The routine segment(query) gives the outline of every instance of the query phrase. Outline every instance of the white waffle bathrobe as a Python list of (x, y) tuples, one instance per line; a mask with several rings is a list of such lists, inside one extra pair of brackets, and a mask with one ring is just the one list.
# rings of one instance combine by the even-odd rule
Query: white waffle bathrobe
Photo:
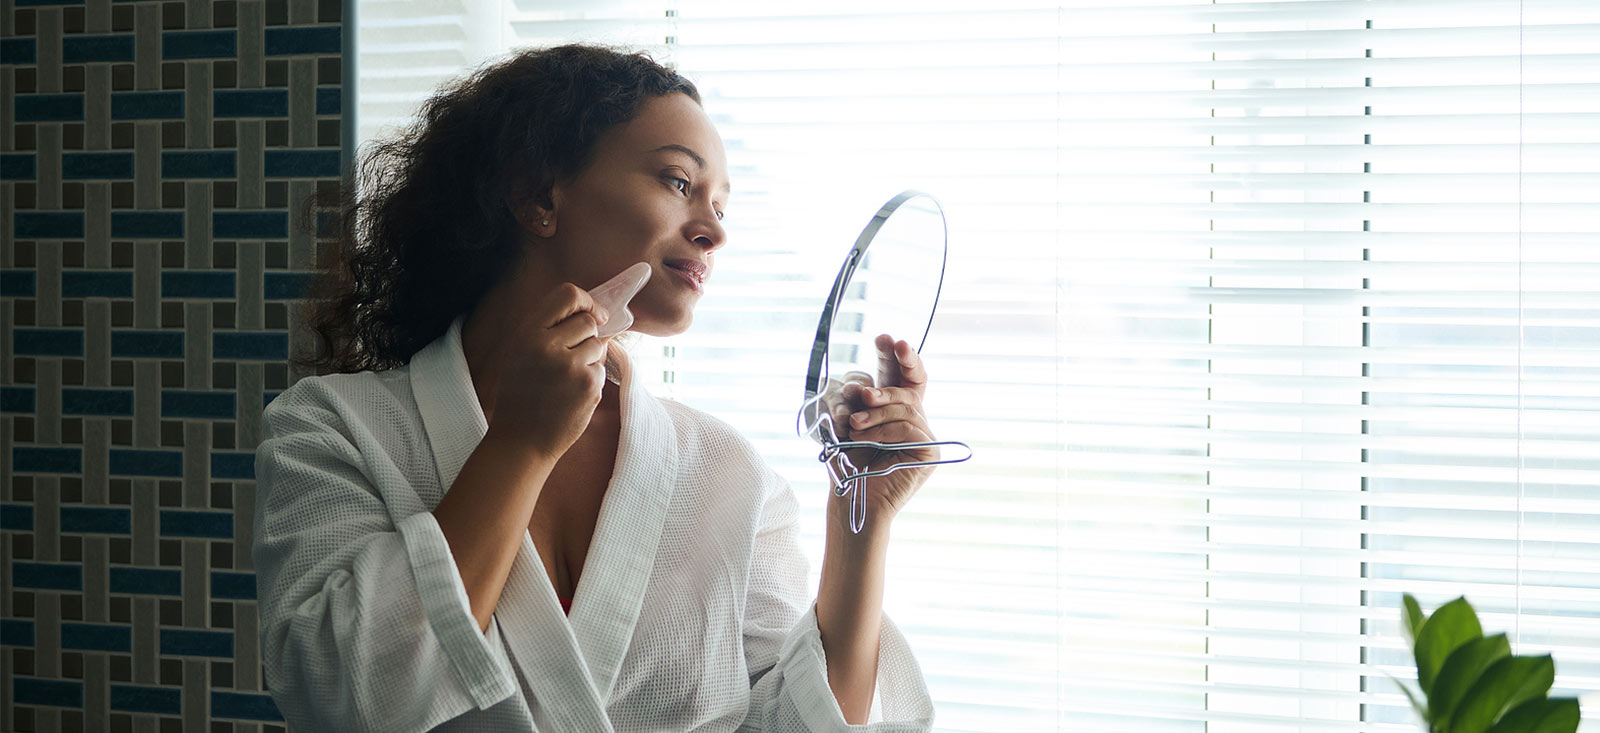
[(621, 437), (616, 463), (569, 617), (564, 613), (529, 536), (525, 533), (487, 632), (479, 630), (450, 550), (432, 512), (488, 428), (467, 371), (457, 322), (398, 370), (305, 378), (276, 398), (264, 413), (264, 439), (258, 449), (254, 553), (267, 683), (279, 708), (295, 731), (748, 731), (918, 731), (930, 728), (934, 712), (921, 672), (905, 639), (886, 617), (882, 624), (873, 724), (849, 727), (832, 696), (797, 534), (797, 504), (789, 485), (728, 425), (691, 407), (656, 398), (633, 380), (621, 358)]

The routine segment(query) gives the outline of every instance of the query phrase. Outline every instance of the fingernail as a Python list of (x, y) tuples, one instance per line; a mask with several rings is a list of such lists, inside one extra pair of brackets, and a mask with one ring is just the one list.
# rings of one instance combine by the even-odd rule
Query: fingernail
[(858, 412), (851, 415), (851, 421), (856, 424), (860, 424), (865, 422), (867, 415), (865, 412)]

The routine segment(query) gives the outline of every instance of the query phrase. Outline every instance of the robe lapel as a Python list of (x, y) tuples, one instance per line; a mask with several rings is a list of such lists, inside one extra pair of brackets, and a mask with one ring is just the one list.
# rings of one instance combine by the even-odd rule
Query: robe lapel
[(570, 622), (600, 699), (609, 699), (638, 620), (676, 482), (678, 457), (676, 428), (666, 409), (635, 380), (625, 353), (616, 350), (621, 386), (621, 433), (614, 471), (604, 499), (573, 604)]
[[(529, 701), (537, 719), (557, 730), (612, 730), (576, 637), (526, 531), (493, 615), (535, 699)], [(461, 345), (462, 318), (457, 318), (446, 334), (417, 353), (411, 361), (412, 386), (438, 469), (441, 489), (446, 492), (488, 429), (472, 383)]]

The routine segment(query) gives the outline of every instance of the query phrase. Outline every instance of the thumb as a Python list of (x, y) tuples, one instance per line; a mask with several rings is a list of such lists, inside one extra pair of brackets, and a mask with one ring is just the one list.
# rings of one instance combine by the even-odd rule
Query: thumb
[(895, 353), (895, 340), (888, 334), (880, 334), (874, 339), (878, 355), (877, 378), (877, 386), (893, 387), (902, 386), (901, 371), (899, 360)]

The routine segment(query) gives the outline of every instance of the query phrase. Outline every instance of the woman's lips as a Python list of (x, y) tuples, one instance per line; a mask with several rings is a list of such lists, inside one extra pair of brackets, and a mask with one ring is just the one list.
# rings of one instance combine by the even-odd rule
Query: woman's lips
[(698, 293), (703, 293), (704, 289), (703, 284), (696, 275), (685, 270), (674, 266), (668, 265), (667, 267), (677, 276), (688, 284)]

